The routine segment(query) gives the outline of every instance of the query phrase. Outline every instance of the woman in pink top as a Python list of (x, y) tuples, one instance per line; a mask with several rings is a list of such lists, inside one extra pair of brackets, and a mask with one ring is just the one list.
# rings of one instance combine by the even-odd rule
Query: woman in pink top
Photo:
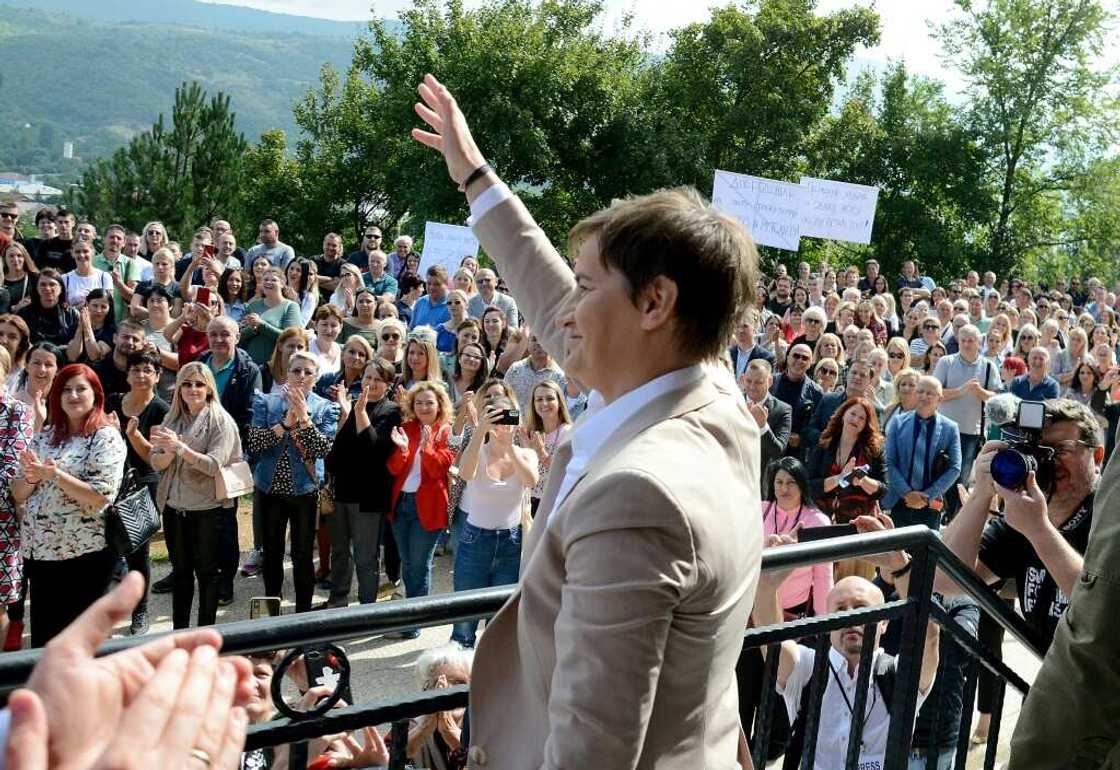
[[(768, 499), (762, 503), (764, 534), (768, 543), (772, 536), (791, 533), (799, 529), (829, 525), (830, 519), (815, 507), (810, 493), (808, 473), (800, 461), (791, 457), (782, 457), (771, 462), (767, 468), (764, 489)], [(779, 598), (788, 618), (827, 613), (827, 596), (833, 585), (833, 571), (831, 562), (794, 570), (779, 588)], [(764, 663), (759, 649), (743, 649), (736, 668), (739, 690), (740, 718), (744, 730), (750, 735), (763, 684)], [(785, 752), (789, 739), (789, 722), (785, 706), (775, 699), (767, 758), (773, 759)], [(753, 735), (749, 740), (753, 747)]]

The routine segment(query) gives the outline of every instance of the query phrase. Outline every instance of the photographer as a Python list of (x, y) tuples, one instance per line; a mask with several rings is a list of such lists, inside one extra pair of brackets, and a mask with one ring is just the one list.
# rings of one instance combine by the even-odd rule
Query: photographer
[[(944, 543), (990, 585), (1000, 578), (1016, 578), (1020, 604), (1025, 618), (1049, 646), (1081, 570), (1092, 522), (1094, 493), (1103, 456), (1103, 444), (1098, 421), (1088, 407), (1068, 399), (1045, 400), (1046, 419), (1037, 445), (1055, 452), (1049, 467), (1040, 463), (1039, 474), (1053, 478), (1045, 492), (1040, 487), (1034, 471), (1028, 474), (1022, 489), (1005, 489), (992, 481), (992, 461), (998, 451), (1009, 446), (1005, 441), (987, 441), (974, 463), (975, 481), (972, 495), (943, 534)], [(955, 582), (940, 572), (934, 590), (947, 594), (961, 593)], [(1003, 516), (987, 521), (992, 494), (998, 494), (1004, 501)]]

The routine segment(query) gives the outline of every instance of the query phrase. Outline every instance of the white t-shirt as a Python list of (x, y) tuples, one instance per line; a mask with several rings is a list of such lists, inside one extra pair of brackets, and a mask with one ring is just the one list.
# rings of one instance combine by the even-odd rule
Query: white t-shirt
[(519, 525), (523, 498), (525, 493), (525, 488), (514, 471), (507, 479), (494, 480), (486, 473), (486, 466), (489, 461), (488, 445), (484, 444), (480, 450), (478, 465), (474, 478), (467, 482), (459, 505), (468, 515), (467, 521), (473, 526), (488, 530), (511, 529)]
[(309, 353), (316, 358), (319, 363), (319, 376), (338, 372), (341, 366), (341, 346), (336, 342), (331, 343), (331, 348), (325, 352), (319, 348), (318, 337), (315, 337), (311, 343), (309, 349)]
[[(850, 704), (854, 704), (858, 677), (858, 666), (853, 674), (849, 675), (847, 661), (834, 647), (829, 648), (829, 664), (832, 670), (826, 672), (826, 684), (820, 714), (814, 770), (844, 770), (851, 720)], [(861, 753), (857, 765), (862, 770), (883, 770), (890, 720), (890, 714), (872, 675), (865, 706)], [(798, 658), (784, 688), (779, 686), (778, 691), (785, 700), (791, 723), (795, 720), (800, 706), (800, 698), (812, 675), (816, 651), (803, 645), (797, 645)], [(918, 691), (915, 718), (929, 693)], [(877, 663), (885, 653), (880, 647), (873, 652), (873, 671), (878, 668)], [(894, 697), (900, 699), (902, 694), (896, 690)]]
[(113, 283), (109, 274), (96, 268), (91, 268), (92, 272), (89, 276), (81, 276), (75, 270), (63, 274), (62, 278), (66, 293), (67, 303), (74, 308), (84, 304), (87, 295), (94, 289), (98, 288), (106, 290), (112, 295), (113, 289)]

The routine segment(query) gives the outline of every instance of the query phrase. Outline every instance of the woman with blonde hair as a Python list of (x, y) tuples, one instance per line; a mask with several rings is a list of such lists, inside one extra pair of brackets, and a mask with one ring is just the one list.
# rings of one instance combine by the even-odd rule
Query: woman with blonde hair
[(532, 389), (532, 404), (523, 413), (523, 426), (521, 432), (522, 445), (533, 449), (537, 454), (539, 480), (530, 493), (531, 513), (535, 517), (551, 466), (552, 457), (557, 447), (570, 430), (573, 421), (568, 409), (564, 390), (553, 380), (544, 380)]
[(843, 376), (846, 365), (845, 351), (840, 339), (836, 334), (830, 333), (824, 333), (817, 342), (814, 348), (814, 364), (819, 362), (825, 358), (831, 358), (837, 363), (841, 370), (840, 375)]
[(885, 436), (891, 420), (897, 415), (913, 410), (917, 404), (917, 385), (922, 374), (913, 368), (906, 368), (898, 372), (893, 379), (893, 383), (895, 390), (895, 401), (884, 410), (882, 431)]
[(903, 338), (899, 337), (892, 337), (886, 344), (886, 351), (888, 359), (887, 374), (888, 379), (893, 380), (900, 371), (910, 368), (910, 363), (911, 359), (909, 346)]
[(17, 313), (31, 303), (38, 269), (26, 247), (18, 241), (12, 241), (7, 247), (0, 262), (0, 276), (3, 280), (3, 288), (8, 294), (9, 307), (5, 312)]
[(472, 299), (477, 292), (474, 280), (474, 274), (468, 269), (461, 267), (453, 274), (453, 291), (461, 291), (465, 296), (468, 302)]
[(286, 298), (283, 293), (286, 281), (284, 271), (275, 267), (270, 267), (264, 272), (260, 285), (262, 297), (246, 304), (241, 322), (241, 345), (259, 367), (270, 359), (277, 344), (278, 337), (285, 329), (303, 326), (300, 307), (296, 302)]
[(1088, 336), (1084, 330), (1079, 327), (1074, 327), (1069, 333), (1068, 338), (1069, 342), (1066, 348), (1062, 350), (1056, 359), (1051, 359), (1055, 362), (1052, 374), (1063, 387), (1070, 387), (1075, 380), (1075, 371), (1083, 359), (1087, 356), (1089, 351), (1088, 342)]
[(189, 362), (178, 371), (170, 410), (162, 424), (151, 429), (150, 467), (162, 474), (156, 492), (156, 502), (163, 515), (164, 531), (172, 566), (173, 597), (172, 602), (173, 628), (188, 628), (197, 578), (199, 599), (197, 618), (199, 626), (215, 624), (219, 593), (219, 542), (216, 536), (218, 520), (230, 502), (218, 496), (216, 480), (221, 469), (240, 460), (242, 452), (238, 426), (222, 406), (215, 380), (208, 366), (200, 362)]
[(414, 329), (409, 333), (403, 361), (402, 373), (398, 381), (398, 389), (408, 390), (415, 384), (422, 381), (431, 381), (437, 383), (441, 388), (445, 387), (442, 375), (439, 356), (435, 343), (433, 329), (421, 326)]
[[(395, 449), (387, 462), (388, 469), (395, 476), (389, 517), (401, 560), (401, 569), (407, 598), (425, 596), (430, 592), (432, 559), (439, 536), (448, 523), (448, 474), (455, 455), (449, 441), (453, 408), (445, 389), (435, 382), (419, 380), (399, 399), (403, 424), (393, 428), (391, 436)], [(399, 638), (418, 638), (419, 630), (400, 633)]]
[(1025, 323), (1020, 326), (1012, 352), (1011, 354), (1028, 361), (1030, 351), (1040, 343), (1040, 333), (1037, 327), (1030, 323)]
[[(446, 301), (450, 316), (448, 320), (437, 327), (437, 338), (436, 343), (437, 351), (441, 353), (452, 353), (456, 350), (459, 325), (468, 319), (468, 309), (469, 296), (464, 292), (458, 289), (454, 289), (448, 292)], [(461, 272), (469, 274), (463, 269)]]
[(406, 325), (396, 318), (390, 318), (381, 321), (379, 337), (379, 344), (376, 349), (377, 355), (394, 365), (398, 374), (402, 372), (405, 347), (403, 343), (407, 334)]
[(354, 314), (354, 305), (357, 293), (363, 286), (363, 277), (360, 269), (352, 263), (344, 262), (340, 267), (340, 272), (337, 286), (329, 299), (329, 304), (339, 309), (345, 319)]
[(165, 248), (169, 241), (169, 238), (165, 227), (163, 223), (159, 221), (153, 221), (148, 223), (144, 226), (143, 233), (143, 238), (140, 255), (150, 261), (158, 250)]

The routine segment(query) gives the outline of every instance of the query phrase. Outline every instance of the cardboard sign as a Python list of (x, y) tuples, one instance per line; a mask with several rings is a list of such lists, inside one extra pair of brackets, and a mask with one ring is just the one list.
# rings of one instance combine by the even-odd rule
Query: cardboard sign
[(479, 243), (470, 227), (428, 221), (426, 224), (420, 266), (420, 275), (424, 276), (429, 267), (436, 264), (443, 265), (447, 271), (449, 278), (454, 275), (464, 257), (468, 255), (477, 256)]
[(864, 244), (870, 243), (872, 229), (879, 191), (877, 187), (806, 177), (801, 177), (801, 185), (806, 191), (802, 212), (801, 235)]
[(716, 170), (714, 179), (712, 201), (715, 207), (734, 216), (745, 224), (757, 244), (798, 251), (801, 233), (801, 217), (804, 189), (801, 185), (724, 171)]

